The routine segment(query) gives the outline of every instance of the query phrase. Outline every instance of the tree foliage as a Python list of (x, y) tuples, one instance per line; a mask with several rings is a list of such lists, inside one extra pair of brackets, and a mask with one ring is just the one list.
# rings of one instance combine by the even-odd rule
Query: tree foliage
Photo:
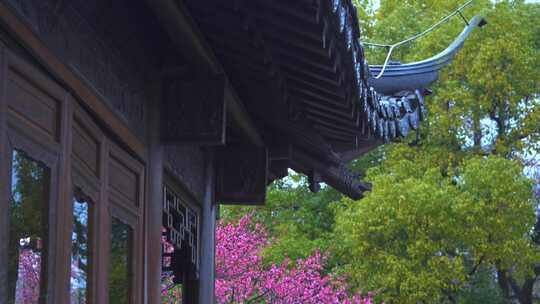
[(370, 171), (368, 175), (374, 186), (373, 191), (360, 201), (349, 201), (347, 207), (341, 209), (336, 219), (336, 233), (343, 237), (343, 248), (350, 257), (349, 271), (359, 286), (381, 291), (387, 303), (435, 303), (454, 298), (458, 290), (462, 289), (479, 267), (513, 267), (516, 272), (527, 273), (532, 262), (538, 259), (537, 250), (530, 245), (530, 230), (534, 223), (534, 205), (531, 193), (531, 183), (523, 174), (521, 164), (497, 156), (483, 157), (474, 157), (465, 160), (453, 169), (449, 169), (447, 163), (434, 161), (433, 152), (397, 145), (389, 151), (388, 160), (381, 166)]

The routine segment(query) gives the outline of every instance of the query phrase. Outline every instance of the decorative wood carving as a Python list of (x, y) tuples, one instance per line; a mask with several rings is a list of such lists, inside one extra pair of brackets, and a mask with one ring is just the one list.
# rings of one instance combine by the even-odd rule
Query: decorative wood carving
[(268, 169), (268, 154), (266, 149), (242, 145), (232, 145), (217, 149), (216, 160), (216, 189), (215, 193), (217, 202), (226, 203), (262, 204), (265, 202), (266, 190), (266, 184)]
[(311, 187), (312, 181), (314, 185), (317, 181), (324, 182), (331, 186), (340, 192), (354, 199), (359, 199), (363, 197), (363, 192), (371, 189), (371, 185), (364, 183), (360, 180), (361, 176), (357, 173), (348, 168), (345, 164), (340, 161), (337, 163), (332, 163), (327, 160), (321, 159), (307, 153), (298, 149), (293, 148), (293, 153), (292, 168), (297, 171), (302, 172), (308, 175), (310, 180), (310, 187), (312, 191), (317, 189), (315, 186)]
[(167, 144), (192, 144), (221, 145), (225, 144), (226, 117), (224, 93), (225, 85), (225, 79), (223, 75), (214, 75), (216, 76), (201, 77), (187, 80), (178, 78), (165, 81), (164, 94), (164, 99), (162, 103), (162, 127), (161, 134), (163, 142)]
[(196, 278), (198, 277), (199, 265), (199, 214), (187, 204), (182, 201), (181, 197), (170, 189), (165, 187), (163, 199), (163, 226), (165, 230), (164, 234), (168, 242), (172, 244), (173, 250), (166, 248), (163, 250), (165, 258), (169, 258), (169, 263), (163, 263), (163, 271), (173, 271), (175, 283), (183, 283), (184, 274), (190, 273)]
[(315, 171), (308, 175), (308, 177), (309, 187), (310, 191), (316, 193), (320, 191), (320, 184), (322, 181), (321, 175), (317, 172), (316, 173)]

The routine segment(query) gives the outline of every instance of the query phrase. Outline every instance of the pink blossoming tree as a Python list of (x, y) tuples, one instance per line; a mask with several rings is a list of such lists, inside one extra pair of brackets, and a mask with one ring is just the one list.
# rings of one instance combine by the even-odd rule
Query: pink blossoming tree
[[(325, 256), (318, 251), (304, 260), (300, 259), (293, 264), (288, 259), (281, 264), (274, 264), (265, 268), (261, 254), (264, 249), (271, 245), (266, 229), (261, 224), (253, 222), (250, 215), (246, 215), (237, 223), (229, 223), (219, 222), (216, 231), (216, 273), (215, 290), (217, 302), (221, 304), (232, 303), (265, 303), (288, 304), (294, 303), (309, 304), (328, 304), (332, 303), (357, 304), (373, 304), (372, 293), (363, 298), (360, 294), (352, 294), (343, 278), (331, 274), (323, 275)], [(181, 287), (174, 285), (172, 275), (165, 272), (162, 276), (162, 303), (174, 304), (181, 303)], [(164, 251), (169, 254), (174, 249), (163, 236)], [(167, 259), (164, 264), (171, 263)]]
[[(161, 303), (166, 304), (182, 304), (182, 285), (176, 285), (173, 280), (175, 276), (170, 272), (162, 272), (161, 277)], [(163, 227), (161, 240), (162, 244), (162, 249), (165, 254), (170, 254), (174, 252), (174, 246), (168, 242), (166, 236), (163, 234), (167, 231)], [(169, 267), (172, 261), (170, 256), (167, 256), (162, 259), (163, 266)]]
[(18, 275), (15, 299), (16, 303), (24, 304), (29, 303), (37, 303), (39, 298), (40, 288), (40, 278), (41, 258), (41, 254), (30, 249), (25, 248), (21, 250), (19, 257)]
[(261, 252), (270, 245), (267, 232), (263, 226), (252, 221), (251, 216), (246, 215), (237, 224), (220, 222), (216, 231), (216, 275), (215, 290), (218, 303), (318, 303), (342, 303), (369, 304), (373, 303), (372, 294), (363, 297), (359, 294), (351, 294), (344, 279), (331, 274), (326, 275), (322, 273), (325, 260), (325, 256), (318, 251), (304, 260), (297, 260), (294, 266), (288, 259), (281, 264), (273, 264), (269, 267), (264, 267)]

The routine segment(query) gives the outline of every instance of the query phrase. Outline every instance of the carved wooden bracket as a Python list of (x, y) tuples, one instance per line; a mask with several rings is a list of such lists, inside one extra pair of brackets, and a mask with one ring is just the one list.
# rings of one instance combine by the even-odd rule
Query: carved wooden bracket
[(268, 170), (268, 156), (267, 149), (243, 145), (233, 145), (220, 148), (216, 150), (216, 202), (234, 204), (232, 203), (252, 204), (256, 205), (260, 204), (264, 204), (266, 195), (266, 185)]
[(310, 191), (316, 193), (320, 191), (320, 183), (322, 182), (322, 178), (320, 174), (318, 172), (314, 171), (313, 170), (308, 176), (309, 187)]
[(298, 172), (302, 172), (308, 176), (310, 185), (310, 190), (315, 191), (319, 190), (317, 186), (319, 182), (323, 182), (331, 186), (337, 190), (353, 199), (357, 200), (363, 198), (363, 192), (371, 190), (371, 185), (361, 181), (359, 175), (350, 169), (342, 162), (336, 163), (332, 163), (327, 160), (323, 160), (293, 147), (292, 169)]
[(225, 79), (223, 75), (215, 75), (211, 76), (199, 77), (187, 80), (181, 77), (168, 79), (165, 83), (163, 91), (162, 114), (161, 118), (162, 122), (161, 135), (164, 144), (189, 144), (212, 145), (225, 145), (226, 115), (224, 93), (225, 83)]

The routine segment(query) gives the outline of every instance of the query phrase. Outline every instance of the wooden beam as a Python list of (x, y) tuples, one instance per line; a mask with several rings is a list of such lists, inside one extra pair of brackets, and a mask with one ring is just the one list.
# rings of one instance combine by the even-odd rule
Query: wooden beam
[(330, 141), (339, 141), (344, 143), (348, 143), (351, 145), (350, 146), (354, 147), (354, 144), (356, 136), (347, 134), (342, 134), (338, 132), (323, 127), (319, 125), (317, 125), (313, 127), (319, 131), (321, 135)]
[(274, 45), (273, 46), (269, 41), (270, 49), (277, 55), (278, 59), (283, 58), (280, 62), (292, 62), (301, 64), (306, 65), (310, 65), (314, 67), (330, 73), (337, 73), (337, 68), (333, 65), (327, 62), (328, 60), (323, 61), (319, 59), (314, 58), (308, 54), (304, 54), (297, 52), (289, 46), (288, 48), (284, 48)]
[(325, 102), (313, 97), (305, 96), (295, 92), (291, 92), (289, 96), (295, 101), (304, 103), (311, 106), (306, 108), (306, 111), (311, 111), (319, 114), (325, 117), (331, 117), (337, 119), (339, 118), (348, 120), (341, 122), (345, 125), (355, 125), (353, 121), (359, 115), (352, 110), (354, 109), (350, 109), (347, 111), (341, 109), (337, 109)]
[(339, 74), (334, 71), (330, 71), (329, 69), (324, 69), (320, 67), (320, 66), (316, 64), (306, 63), (287, 56), (276, 56), (276, 61), (282, 66), (294, 67), (296, 69), (302, 70), (306, 74), (313, 75), (317, 75), (317, 77), (321, 77), (325, 79), (329, 79), (338, 82)]
[(335, 98), (335, 96), (330, 96), (327, 94), (321, 94), (317, 92), (297, 86), (290, 86), (291, 90), (295, 92), (299, 95), (304, 96), (308, 99), (315, 99), (327, 104), (328, 104), (332, 107), (336, 107), (344, 110), (350, 112), (354, 112), (355, 107), (355, 103), (350, 100), (345, 99), (341, 98)]
[[(237, 31), (240, 25), (236, 24), (230, 24), (230, 17), (222, 17), (216, 20), (207, 20), (201, 16), (199, 21), (200, 26), (205, 32), (215, 47), (218, 42), (220, 47), (237, 48), (242, 48), (242, 46), (247, 45), (254, 49), (260, 49), (260, 47), (251, 42), (252, 39), (246, 31)], [(336, 66), (330, 62), (329, 58), (322, 56), (316, 56), (294, 46), (294, 40), (286, 43), (273, 42), (273, 39), (268, 39), (268, 35), (264, 32), (266, 45), (274, 54), (278, 55), (276, 59), (283, 57), (281, 61), (285, 64), (290, 64), (291, 62), (312, 68), (316, 68), (323, 73), (327, 73), (336, 74)], [(320, 45), (316, 45), (312, 48), (320, 48)], [(249, 51), (245, 47), (243, 51)]]
[[(278, 47), (284, 49), (288, 47), (298, 50), (312, 58), (319, 58), (320, 62), (329, 62), (333, 69), (336, 69), (335, 60), (335, 55), (331, 56), (327, 49), (323, 48), (323, 43), (320, 41), (313, 42), (300, 34), (294, 32), (290, 29), (276, 24), (276, 26), (272, 25), (267, 29), (261, 29), (266, 37), (268, 38), (273, 47)], [(276, 28), (280, 30), (271, 30)]]
[[(305, 20), (300, 20), (290, 16), (287, 16), (278, 12), (260, 11), (254, 11), (250, 11), (251, 14), (262, 21), (262, 23), (270, 25), (270, 27), (279, 28), (284, 28), (288, 31), (296, 34), (305, 38), (305, 40), (310, 40), (315, 43), (320, 42), (320, 46), (322, 46), (322, 39), (321, 30), (317, 24), (304, 21)], [(316, 26), (316, 30), (312, 29)]]
[[(205, 73), (214, 74), (225, 74), (219, 62), (208, 45), (202, 34), (181, 1), (167, 0), (147, 0), (148, 5), (168, 32), (171, 39), (178, 49), (182, 53), (201, 70)], [(233, 122), (255, 146), (264, 146), (263, 140), (234, 89), (225, 75), (225, 91), (224, 96), (227, 110)]]
[(360, 144), (359, 145), (358, 149), (353, 150), (341, 153), (340, 155), (341, 159), (345, 162), (348, 162), (357, 158), (364, 154), (365, 154), (379, 146), (383, 143), (382, 140), (377, 139), (372, 137), (371, 139), (365, 141)]
[(327, 93), (334, 94), (342, 98), (345, 98), (344, 90), (339, 86), (333, 86), (329, 85), (325, 82), (319, 81), (315, 79), (311, 79), (307, 80), (303, 77), (296, 74), (291, 73), (287, 73), (286, 75), (288, 83), (294, 84), (299, 83), (303, 84), (306, 88), (323, 91)]
[(361, 122), (357, 125), (353, 124), (352, 122), (348, 122), (341, 118), (335, 116), (327, 115), (324, 110), (320, 111), (314, 111), (313, 109), (309, 109), (303, 113), (304, 117), (309, 121), (310, 125), (315, 125), (319, 124), (324, 125), (331, 126), (335, 129), (345, 131), (343, 132), (348, 132), (351, 134), (359, 134), (362, 130), (361, 120), (358, 120)]
[(312, 5), (306, 5), (306, 3), (302, 3), (297, 1), (292, 1), (288, 0), (284, 1), (272, 0), (265, 0), (263, 2), (265, 6), (264, 8), (268, 10), (272, 10), (280, 13), (281, 14), (290, 16), (292, 18), (302, 20), (309, 23), (317, 24), (317, 8)]
[[(328, 123), (323, 123), (318, 121), (313, 123), (315, 128), (320, 131), (323, 132), (328, 132), (328, 135), (333, 134), (348, 138), (352, 137), (356, 137), (360, 134), (359, 130), (346, 130), (338, 128), (335, 127)], [(336, 139), (338, 138), (340, 137), (336, 137)]]
[(306, 79), (311, 82), (316, 82), (325, 87), (333, 87), (342, 88), (342, 84), (336, 79), (329, 79), (313, 73), (305, 72), (307, 71), (297, 69), (293, 67), (285, 66), (280, 66), (285, 75), (294, 75), (298, 77)]
[(319, 173), (323, 182), (328, 184), (337, 190), (354, 199), (359, 199), (363, 197), (363, 192), (372, 189), (369, 184), (361, 182), (354, 172), (347, 168), (345, 164), (341, 163), (337, 164), (330, 164), (303, 151), (298, 149), (293, 149), (293, 156), (292, 165), (293, 169), (304, 173), (308, 175), (315, 171)]

